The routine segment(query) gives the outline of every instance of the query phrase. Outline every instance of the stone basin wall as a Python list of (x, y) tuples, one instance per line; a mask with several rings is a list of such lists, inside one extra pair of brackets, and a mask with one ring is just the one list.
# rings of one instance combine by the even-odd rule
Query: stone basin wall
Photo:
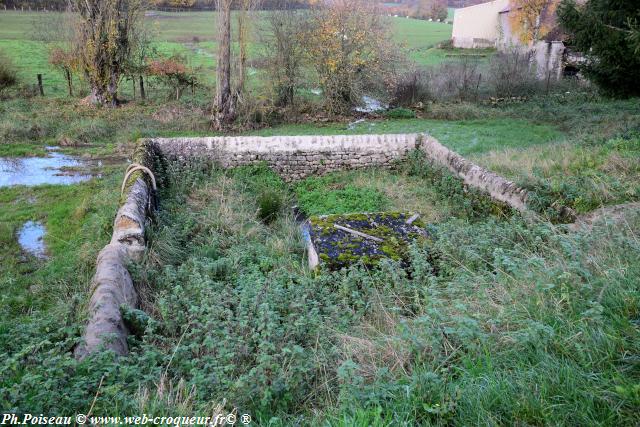
[(390, 167), (416, 149), (423, 151), (428, 159), (438, 166), (445, 167), (469, 186), (478, 189), (522, 212), (526, 211), (527, 191), (519, 187), (514, 183), (471, 162), (441, 144), (434, 138), (425, 134), (381, 134), (377, 135), (286, 136), (262, 137), (255, 136), (235, 137), (158, 138), (143, 140), (169, 161), (210, 161), (226, 168), (265, 162), (287, 182), (340, 170), (370, 167)]
[[(436, 139), (424, 134), (401, 134), (395, 135), (278, 136), (274, 137), (153, 138), (140, 140), (133, 161), (153, 170), (154, 165), (175, 161), (181, 162), (210, 161), (227, 168), (266, 162), (287, 181), (344, 169), (371, 167), (390, 167), (416, 149), (422, 150), (429, 161), (438, 166), (446, 168), (470, 187), (478, 189), (520, 211), (526, 211), (527, 190), (517, 187), (514, 183), (471, 162), (439, 143)], [(146, 248), (144, 231), (153, 209), (152, 187), (148, 176), (136, 172), (126, 180), (120, 207), (114, 222), (112, 240), (98, 256), (88, 309), (88, 323), (81, 343), (75, 350), (76, 357), (82, 358), (101, 349), (110, 350), (118, 354), (127, 354), (127, 330), (120, 308), (123, 304), (133, 309), (138, 303), (138, 296), (127, 268), (128, 264), (140, 260)]]
[(410, 152), (419, 146), (421, 138), (420, 134), (390, 134), (386, 135), (349, 135), (315, 136), (237, 137), (169, 138), (156, 138), (148, 140), (170, 161), (210, 160), (226, 168), (265, 162), (286, 181), (291, 181), (344, 169), (353, 169), (372, 166), (383, 167), (391, 167)]

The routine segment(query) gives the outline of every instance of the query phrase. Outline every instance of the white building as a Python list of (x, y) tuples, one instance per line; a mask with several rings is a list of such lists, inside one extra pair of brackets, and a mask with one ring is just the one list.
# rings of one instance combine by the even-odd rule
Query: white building
[(509, 0), (496, 0), (455, 10), (452, 38), (454, 47), (465, 48), (479, 48), (496, 47), (501, 34), (500, 29), (500, 12), (509, 8)]

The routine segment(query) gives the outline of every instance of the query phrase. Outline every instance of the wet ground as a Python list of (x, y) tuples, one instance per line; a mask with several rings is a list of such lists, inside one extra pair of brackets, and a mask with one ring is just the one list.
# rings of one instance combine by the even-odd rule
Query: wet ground
[(49, 151), (48, 155), (44, 157), (10, 158), (0, 158), (0, 187), (5, 187), (18, 185), (33, 186), (45, 184), (57, 184), (66, 185), (73, 184), (89, 180), (92, 176), (84, 170), (88, 165), (83, 161), (75, 157), (60, 153), (56, 151), (56, 147), (48, 147)]
[(32, 221), (27, 221), (18, 232), (18, 242), (24, 252), (29, 254), (39, 259), (47, 259), (46, 251), (46, 247), (43, 239), (46, 232), (44, 225), (40, 222)]

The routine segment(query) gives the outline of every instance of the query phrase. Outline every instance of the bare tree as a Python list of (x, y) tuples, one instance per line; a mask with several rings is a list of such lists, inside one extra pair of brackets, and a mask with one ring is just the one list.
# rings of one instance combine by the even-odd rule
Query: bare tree
[(136, 86), (136, 82), (139, 86), (140, 99), (145, 100), (146, 98), (144, 79), (145, 75), (147, 75), (149, 63), (159, 56), (156, 48), (152, 43), (154, 34), (149, 26), (142, 24), (135, 27), (131, 37), (131, 42), (130, 54), (126, 65), (125, 72), (133, 83), (133, 93), (135, 99)]
[(117, 106), (117, 94), (118, 84), (127, 62), (132, 46), (132, 39), (135, 27), (140, 23), (143, 10), (143, 0), (73, 0), (73, 5), (80, 18), (77, 26), (76, 49), (76, 54), (81, 68), (91, 89), (90, 99), (92, 103), (108, 106)]
[(215, 104), (214, 102), (213, 124), (214, 128), (220, 130), (228, 126), (235, 118), (236, 96), (232, 93), (231, 82), (231, 20), (232, 0), (216, 0), (216, 5), (218, 13), (218, 47)]
[(239, 50), (238, 61), (238, 80), (236, 88), (236, 93), (241, 94), (244, 88), (246, 73), (247, 50), (249, 21), (248, 12), (253, 9), (255, 2), (254, 0), (240, 0), (240, 9), (237, 15), (238, 39)]
[(302, 43), (307, 19), (304, 12), (293, 8), (292, 0), (281, 0), (278, 12), (270, 13), (267, 22), (267, 27), (264, 39), (267, 50), (267, 56), (271, 87), (274, 93), (274, 104), (279, 107), (285, 107), (293, 104), (295, 92), (300, 83), (304, 53), (304, 48)]
[[(246, 73), (247, 50), (249, 23), (248, 12), (255, 8), (260, 0), (237, 0), (216, 0), (216, 7), (218, 11), (218, 50), (216, 84), (216, 94), (213, 112), (213, 128), (220, 130), (226, 128), (235, 120), (237, 113), (237, 106), (245, 85)], [(232, 7), (237, 4), (239, 8), (237, 19), (238, 27), (238, 41), (239, 49), (237, 65), (237, 79), (234, 87), (232, 80), (232, 68), (231, 45), (232, 40), (231, 23), (231, 15)]]

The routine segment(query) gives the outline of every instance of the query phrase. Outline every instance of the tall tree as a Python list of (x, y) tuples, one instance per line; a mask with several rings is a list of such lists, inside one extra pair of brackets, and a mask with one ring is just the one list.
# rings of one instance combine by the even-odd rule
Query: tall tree
[(587, 62), (584, 68), (585, 74), (607, 93), (618, 96), (640, 96), (640, 39), (638, 25), (640, 17), (640, 2), (636, 0), (589, 0), (582, 4), (578, 4), (573, 0), (563, 0), (558, 10), (558, 17), (562, 26), (570, 35), (569, 43), (586, 56)]
[(218, 49), (216, 79), (216, 92), (213, 117), (213, 127), (218, 130), (224, 129), (235, 120), (236, 96), (232, 93), (231, 80), (231, 13), (233, 0), (216, 0), (216, 5), (218, 13)]
[[(247, 46), (249, 34), (249, 19), (248, 12), (256, 8), (259, 0), (216, 0), (216, 5), (218, 12), (218, 49), (216, 83), (216, 95), (214, 104), (213, 127), (219, 131), (227, 127), (235, 120), (237, 114), (237, 108), (241, 95), (244, 90), (247, 55)], [(239, 50), (238, 54), (235, 84), (232, 80), (232, 54), (231, 45), (232, 41), (231, 20), (231, 11), (234, 6), (239, 7), (237, 18), (238, 29), (237, 33)]]
[(295, 4), (293, 0), (280, 0), (278, 12), (268, 14), (263, 43), (267, 51), (267, 62), (269, 74), (269, 82), (271, 86), (275, 105), (279, 107), (286, 107), (294, 104), (295, 92), (302, 80), (302, 74), (304, 55), (304, 47), (301, 41), (304, 37), (308, 19), (307, 14), (303, 11), (297, 10), (290, 6)]
[(248, 33), (249, 21), (248, 12), (252, 9), (255, 3), (253, 0), (240, 0), (241, 6), (237, 16), (238, 38), (239, 51), (238, 56), (238, 76), (237, 91), (239, 95), (244, 90), (247, 54), (247, 48), (249, 32)]
[(117, 106), (117, 94), (118, 84), (131, 50), (131, 41), (134, 29), (141, 21), (143, 6), (142, 0), (74, 0), (73, 5), (79, 17), (75, 47), (79, 65), (85, 76), (91, 88), (90, 100), (96, 104), (112, 106)]

